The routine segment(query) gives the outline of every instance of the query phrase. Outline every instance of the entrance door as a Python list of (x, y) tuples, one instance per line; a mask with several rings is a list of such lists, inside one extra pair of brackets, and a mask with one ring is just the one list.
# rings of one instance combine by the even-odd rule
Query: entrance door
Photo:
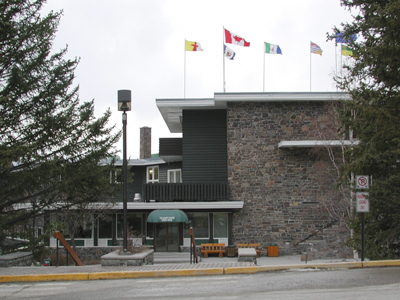
[(155, 241), (155, 251), (160, 252), (179, 252), (179, 223), (155, 223), (155, 235), (154, 233)]

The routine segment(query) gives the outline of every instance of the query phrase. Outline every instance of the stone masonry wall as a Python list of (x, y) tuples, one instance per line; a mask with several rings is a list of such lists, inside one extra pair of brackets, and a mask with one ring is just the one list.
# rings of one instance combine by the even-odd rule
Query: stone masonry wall
[(141, 128), (140, 129), (140, 159), (144, 159), (151, 158), (151, 128), (149, 127), (143, 127)]
[[(101, 260), (101, 256), (109, 253), (119, 249), (119, 247), (76, 247), (76, 254), (81, 261), (85, 265), (95, 264), (99, 264)], [(59, 247), (58, 252), (59, 250), (59, 259), (60, 265), (65, 265), (66, 257), (66, 251), (63, 247)], [(55, 265), (56, 263), (56, 252), (57, 252), (56, 248), (49, 248), (49, 258), (51, 258), (52, 264)], [(74, 265), (75, 263), (72, 257), (69, 254), (68, 265)]]
[(326, 168), (319, 167), (322, 161), (329, 165), (328, 155), (316, 156), (307, 148), (279, 149), (277, 144), (282, 141), (299, 140), (316, 140), (321, 139), (315, 125), (324, 120), (323, 116), (326, 112), (325, 104), (314, 102), (255, 102), (253, 103), (228, 103), (227, 114), (228, 154), (228, 178), (232, 200), (244, 200), (244, 208), (233, 215), (233, 243), (253, 242), (262, 244), (265, 256), (268, 243), (278, 243), (280, 255), (286, 255), (304, 252), (312, 253), (314, 258), (337, 258), (350, 257), (353, 251), (344, 245), (350, 234), (344, 223), (330, 214), (328, 203), (338, 197), (333, 177)]

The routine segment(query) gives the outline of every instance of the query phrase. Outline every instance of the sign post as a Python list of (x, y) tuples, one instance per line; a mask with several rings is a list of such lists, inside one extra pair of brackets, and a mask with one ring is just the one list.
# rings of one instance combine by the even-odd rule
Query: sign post
[[(357, 192), (356, 195), (356, 211), (361, 213), (361, 261), (364, 261), (365, 247), (365, 217), (364, 213), (369, 212), (369, 193), (365, 192)], [(356, 178), (356, 188), (359, 189), (369, 189), (369, 176), (365, 175), (357, 175)]]

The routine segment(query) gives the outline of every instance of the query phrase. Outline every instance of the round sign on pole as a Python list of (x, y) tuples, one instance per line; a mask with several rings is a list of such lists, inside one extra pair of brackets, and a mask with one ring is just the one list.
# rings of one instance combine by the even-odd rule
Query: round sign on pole
[(356, 178), (356, 188), (361, 189), (368, 189), (369, 187), (369, 176), (365, 175), (357, 175)]

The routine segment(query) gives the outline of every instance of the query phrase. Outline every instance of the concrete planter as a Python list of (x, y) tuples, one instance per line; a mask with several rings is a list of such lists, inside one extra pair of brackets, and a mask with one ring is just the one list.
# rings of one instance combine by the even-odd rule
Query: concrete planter
[(128, 255), (120, 255), (118, 250), (105, 255), (101, 256), (101, 266), (131, 266), (154, 265), (154, 250), (147, 250), (142, 252)]

